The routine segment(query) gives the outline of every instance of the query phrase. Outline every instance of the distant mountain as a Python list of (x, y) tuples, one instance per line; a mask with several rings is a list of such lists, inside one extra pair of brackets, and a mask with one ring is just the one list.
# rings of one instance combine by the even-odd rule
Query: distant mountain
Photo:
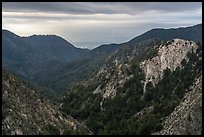
[(33, 35), (29, 37), (28, 36), (28, 40), (35, 42), (35, 48), (39, 48), (43, 55), (47, 54), (46, 57), (49, 57), (58, 60), (62, 62), (69, 62), (75, 60), (79, 58), (87, 51), (89, 50), (85, 49), (82, 49), (74, 47), (74, 46), (64, 39), (58, 36), (54, 35)]
[(58, 110), (57, 106), (41, 97), (36, 90), (29, 86), (23, 81), (16, 77), (12, 74), (4, 70), (2, 72), (2, 135), (57, 135), (62, 134), (66, 135), (75, 134), (91, 134), (87, 128), (87, 127), (80, 123), (76, 120), (70, 116), (63, 113)]
[(98, 47), (97, 47), (92, 50), (88, 52), (88, 55), (93, 57), (96, 56), (103, 56), (109, 54), (118, 49), (121, 45), (122, 44), (105, 44), (107, 45), (102, 45)]
[(66, 63), (78, 59), (88, 51), (87, 49), (82, 49), (74, 47), (74, 46), (62, 38), (58, 36), (54, 35), (34, 35), (27, 37), (21, 37), (7, 30), (2, 30), (2, 50), (3, 66), (22, 75), (26, 77), (29, 74), (42, 69), (47, 69), (45, 68), (41, 68), (39, 67), (51, 61), (56, 61)]
[[(121, 48), (126, 47), (128, 47), (138, 45), (139, 47), (138, 43), (142, 43), (140, 45), (147, 43), (152, 40), (158, 39), (164, 41), (176, 38), (180, 38), (189, 40), (198, 41), (202, 41), (202, 24), (200, 24), (193, 26), (184, 28), (164, 29), (153, 29), (141, 35), (136, 37), (131, 40), (130, 41), (119, 44), (110, 44), (102, 45), (94, 49), (87, 52), (82, 59), (72, 62), (69, 63), (65, 65), (57, 65), (61, 67), (56, 67), (52, 69), (49, 70), (51, 71), (42, 71), (35, 75), (33, 80), (40, 84), (44, 85), (42, 86), (47, 86), (55, 90), (63, 92), (64, 90), (69, 88), (72, 84), (85, 79), (88, 79), (96, 75), (98, 69), (100, 69), (105, 63), (104, 64), (105, 59), (115, 52)], [(124, 56), (121, 52), (120, 55), (124, 57)]]
[(141, 42), (145, 40), (152, 39), (159, 39), (165, 41), (177, 38), (188, 40), (191, 40), (197, 42), (202, 42), (202, 24), (198, 24), (193, 26), (187, 27), (174, 28), (166, 29), (160, 29), (158, 28), (152, 29), (126, 42), (119, 44), (112, 44), (102, 45), (90, 51), (90, 54), (93, 54), (98, 55), (102, 53), (110, 53), (116, 50), (122, 46), (129, 45), (133, 45), (136, 43)]
[(157, 38), (165, 41), (177, 38), (188, 40), (191, 40), (197, 42), (202, 42), (202, 24), (197, 24), (199, 25), (196, 25), (188, 27), (173, 28), (167, 29), (153, 29), (149, 31), (145, 32), (145, 33), (128, 41), (128, 43), (133, 43), (140, 42), (144, 40), (155, 38)]
[[(96, 75), (98, 70), (104, 65), (104, 61), (112, 54), (121, 48), (126, 47), (134, 46), (145, 41), (157, 39), (165, 41), (175, 38), (179, 38), (196, 41), (202, 41), (202, 23), (194, 26), (184, 28), (164, 29), (153, 29), (145, 33), (130, 40), (130, 41), (119, 44), (110, 44), (102, 45), (92, 50), (87, 50), (75, 48), (74, 46), (67, 42), (63, 39), (57, 36), (53, 35), (35, 35), (28, 37), (20, 37), (10, 32), (7, 31), (3, 34), (7, 34), (8, 36), (3, 37), (3, 47), (7, 44), (6, 48), (2, 48), (3, 50), (3, 66), (4, 66), (22, 75), (27, 79), (31, 81), (41, 85), (52, 89), (59, 93), (64, 91), (72, 86), (73, 84), (82, 80), (88, 79)], [(12, 50), (7, 49), (11, 46)], [(13, 48), (15, 45), (19, 48)]]

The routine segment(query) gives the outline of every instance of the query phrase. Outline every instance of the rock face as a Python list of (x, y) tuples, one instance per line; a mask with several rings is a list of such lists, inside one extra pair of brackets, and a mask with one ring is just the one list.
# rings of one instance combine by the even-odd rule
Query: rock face
[(174, 71), (177, 67), (181, 67), (181, 61), (186, 58), (187, 53), (191, 51), (195, 52), (195, 51), (197, 48), (196, 42), (184, 40), (178, 39), (173, 39), (172, 41), (168, 41), (164, 44), (161, 44), (158, 48), (158, 56), (151, 58), (153, 59), (148, 59), (140, 63), (140, 66), (143, 70), (145, 74), (144, 88), (143, 92), (145, 93), (146, 89), (146, 85), (148, 82), (152, 82), (153, 86), (158, 83), (161, 78), (162, 80), (163, 72), (164, 70), (168, 68), (172, 71)]
[[(97, 75), (91, 79), (78, 84), (69, 91), (63, 99), (61, 110), (83, 121), (96, 135), (101, 134), (109, 134), (113, 135), (128, 134), (132, 135), (135, 134), (185, 134), (201, 134), (202, 126), (201, 118), (202, 118), (201, 104), (202, 88), (201, 82), (202, 58), (202, 45), (196, 42), (179, 39), (175, 39), (165, 42), (161, 41), (157, 42), (147, 42), (141, 43), (127, 47), (121, 48), (108, 57), (104, 63), (103, 67), (99, 70)], [(188, 127), (192, 130), (187, 131)], [(193, 81), (198, 78), (197, 82)]]
[[(152, 82), (153, 86), (159, 82), (159, 80), (161, 80), (163, 76), (163, 71), (168, 68), (172, 71), (174, 71), (177, 67), (181, 67), (181, 63), (183, 59), (187, 59), (187, 53), (190, 52), (195, 52), (197, 48), (196, 42), (179, 39), (173, 39), (173, 40), (165, 42), (159, 46), (154, 47), (154, 50), (157, 50), (158, 54), (158, 55), (152, 58), (147, 59), (140, 63), (140, 67), (143, 71), (145, 75), (144, 85), (143, 92), (145, 93), (146, 89), (146, 85), (148, 82)], [(112, 69), (114, 69), (115, 73), (111, 74), (111, 69), (108, 67), (103, 67), (96, 76), (99, 77), (104, 74), (107, 80), (104, 89), (100, 90), (100, 94), (101, 92), (103, 98), (107, 98), (116, 96), (116, 88), (121, 85), (122, 87), (125, 82), (126, 81), (132, 77), (127, 75), (127, 70), (131, 69), (130, 68), (130, 66), (127, 62), (125, 65), (123, 61), (120, 60), (124, 60), (126, 59), (119, 59), (122, 57), (118, 56), (120, 57), (116, 57), (116, 59), (112, 61), (114, 66)], [(129, 62), (135, 58), (137, 52), (136, 52), (134, 48), (129, 54), (131, 54), (126, 57)], [(97, 89), (98, 93), (99, 93), (98, 87)], [(115, 53), (119, 52), (120, 51), (116, 51)], [(94, 93), (96, 92), (95, 90)]]
[[(185, 59), (188, 63), (188, 58), (187, 54), (192, 52), (196, 53), (198, 46), (195, 42), (186, 40), (178, 39), (174, 39), (166, 42), (152, 48), (157, 51), (157, 55), (154, 55), (154, 57), (144, 60), (140, 63), (140, 67), (144, 73), (145, 79), (143, 83), (144, 87), (143, 88), (143, 94), (146, 90), (146, 84), (151, 81), (154, 87), (155, 87), (158, 82), (163, 78), (164, 71), (169, 68), (173, 72), (179, 67), (181, 70), (183, 67), (181, 62)], [(169, 116), (167, 118), (164, 123), (164, 129), (160, 132), (153, 134), (185, 134), (183, 135), (190, 134), (201, 134), (202, 128), (202, 75), (195, 81), (193, 88), (191, 85), (191, 91), (186, 93), (185, 97), (184, 97), (179, 106), (175, 108), (174, 112)], [(101, 106), (102, 106), (104, 99), (116, 97), (117, 87), (121, 86), (133, 75), (127, 75), (127, 71), (123, 71), (130, 69), (129, 63), (124, 64), (119, 60), (117, 59), (112, 61), (115, 66), (116, 70), (115, 68), (116, 73), (112, 74), (108, 73), (108, 69), (103, 70), (99, 71), (98, 75), (106, 73), (107, 79), (111, 79), (106, 83), (106, 86), (101, 91), (100, 86), (94, 90), (94, 94), (98, 93), (102, 93), (103, 101), (102, 99)], [(143, 115), (143, 113), (148, 113), (152, 111), (152, 107), (146, 107), (133, 116), (136, 117)], [(134, 60), (135, 58), (130, 56), (131, 60)], [(117, 74), (117, 79), (116, 77)]]
[(165, 121), (163, 122), (164, 126), (163, 130), (153, 134), (168, 135), (201, 135), (202, 129), (202, 74), (200, 77), (195, 80), (194, 84), (191, 88), (191, 91), (185, 94), (184, 98), (183, 99), (180, 104), (176, 107), (171, 115), (167, 117)]
[[(122, 47), (114, 52), (114, 53), (107, 57), (104, 63), (105, 64), (98, 72), (96, 76), (96, 78), (104, 78), (103, 80), (105, 84), (105, 86), (103, 87), (101, 87), (101, 92), (100, 90), (101, 96), (105, 99), (109, 98), (113, 98), (116, 96), (117, 88), (119, 87), (123, 87), (124, 83), (133, 77), (131, 70), (131, 66), (130, 62), (136, 58), (141, 56), (141, 55), (149, 50), (149, 48), (156, 46), (159, 43), (161, 43), (161, 41), (156, 39), (150, 39), (152, 40), (147, 40), (140, 43), (138, 43), (133, 46)], [(95, 90), (94, 93), (96, 92)]]
[(12, 135), (17, 134), (17, 135), (48, 134), (74, 134), (77, 132), (83, 131), (89, 134), (88, 129), (70, 116), (63, 114), (53, 105), (42, 98), (33, 90), (29, 87), (22, 81), (17, 78), (11, 74), (3, 70), (2, 85), (2, 134), (7, 135)]
[(107, 75), (107, 78), (110, 79), (107, 83), (104, 89), (103, 89), (104, 91), (102, 95), (103, 98), (112, 98), (116, 96), (117, 87), (121, 86), (122, 87), (125, 82), (126, 81), (131, 78), (131, 74), (130, 76), (127, 76), (127, 73), (125, 71), (130, 68), (129, 67), (126, 63), (125, 65), (119, 64), (121, 65), (117, 65), (116, 68), (117, 68), (116, 73), (118, 74), (114, 75)]

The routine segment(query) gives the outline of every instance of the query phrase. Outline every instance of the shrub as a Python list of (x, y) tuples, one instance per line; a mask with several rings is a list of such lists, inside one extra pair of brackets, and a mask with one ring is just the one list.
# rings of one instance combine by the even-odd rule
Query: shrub
[(46, 132), (47, 134), (54, 135), (59, 135), (60, 133), (59, 127), (58, 129), (57, 127), (50, 124), (49, 124), (45, 126), (42, 130)]

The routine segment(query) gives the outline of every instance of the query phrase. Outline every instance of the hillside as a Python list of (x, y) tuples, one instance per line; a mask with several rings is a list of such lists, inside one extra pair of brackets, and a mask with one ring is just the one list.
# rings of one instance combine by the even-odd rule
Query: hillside
[[(169, 40), (176, 38), (181, 38), (187, 40), (198, 41), (202, 41), (202, 24), (200, 24), (193, 26), (184, 28), (164, 29), (153, 29), (139, 36), (138, 36), (127, 42), (119, 44), (112, 44), (102, 45), (94, 49), (87, 52), (81, 59), (69, 63), (63, 64), (65, 63), (54, 62), (48, 63), (42, 68), (47, 68), (36, 73), (32, 73), (29, 77), (32, 81), (42, 85), (43, 86), (48, 87), (55, 90), (58, 93), (63, 93), (65, 90), (70, 88), (74, 83), (79, 82), (83, 80), (87, 80), (91, 78), (97, 74), (98, 69), (100, 69), (105, 63), (104, 62), (108, 56), (111, 56), (111, 54), (115, 54), (115, 52), (119, 52), (117, 50), (121, 48), (131, 47), (135, 47), (135, 45), (136, 45), (140, 46), (145, 40), (147, 42), (152, 40), (157, 39), (164, 41)], [(125, 56), (121, 52), (121, 56)], [(139, 45), (140, 44), (137, 43), (142, 43)], [(52, 65), (55, 64), (57, 65)]]
[(157, 38), (165, 41), (177, 38), (187, 40), (191, 40), (197, 42), (202, 42), (202, 24), (198, 24), (193, 26), (188, 27), (172, 28), (168, 29), (164, 29), (158, 28), (152, 29), (139, 36), (132, 39), (128, 42), (131, 43), (140, 42), (144, 40), (155, 38)]
[[(130, 46), (124, 47), (115, 52), (108, 57), (101, 68), (95, 76), (87, 81), (83, 81), (77, 84), (65, 94), (61, 102), (61, 110), (70, 115), (83, 122), (92, 130), (94, 134), (108, 134), (112, 135), (131, 134), (135, 135), (140, 134), (151, 134), (166, 128), (163, 124), (164, 120), (167, 116), (173, 115), (175, 108), (180, 104), (185, 103), (186, 94), (191, 94), (193, 85), (197, 78), (201, 77), (202, 63), (202, 45), (194, 43), (196, 42), (179, 39), (175, 39), (168, 41), (151, 40)], [(199, 126), (200, 114), (198, 114), (198, 121), (191, 123)], [(169, 133), (171, 134), (176, 133), (188, 134), (190, 132), (183, 131)], [(198, 131), (190, 133), (191, 134), (200, 134), (200, 127)], [(195, 92), (200, 92), (201, 85), (197, 83), (199, 88)], [(191, 107), (191, 103), (186, 105), (186, 107)], [(183, 110), (183, 113), (187, 113), (188, 110)], [(196, 101), (196, 98), (191, 100), (191, 102)], [(200, 113), (201, 112), (200, 107), (198, 107)]]
[(193, 135), (198, 135), (202, 134), (202, 73), (201, 76), (196, 79), (193, 84), (190, 88), (190, 92), (186, 93), (182, 101), (174, 110), (168, 117), (167, 116), (164, 122), (163, 121), (164, 128), (160, 131), (153, 134), (162, 135), (169, 135), (173, 134), (182, 135), (184, 134), (189, 135), (195, 134)]
[(60, 112), (54, 104), (49, 102), (41, 97), (38, 92), (32, 89), (32, 87), (26, 85), (25, 82), (19, 79), (13, 75), (4, 70), (2, 72), (2, 135), (37, 135), (42, 134), (40, 135), (48, 134), (52, 135), (61, 134), (91, 134), (88, 129), (70, 116)]
[(80, 49), (75, 47), (71, 44), (62, 38), (58, 36), (54, 35), (34, 35), (27, 37), (21, 37), (7, 30), (2, 30), (2, 57), (3, 67), (7, 68), (7, 69), (15, 72), (28, 79), (30, 79), (29, 75), (31, 75), (41, 71), (41, 70), (45, 70), (53, 66), (45, 67), (43, 66), (50, 62), (55, 62), (64, 63), (71, 62), (71, 61), (79, 59), (82, 55), (86, 53), (88, 50), (84, 49)]
[(153, 29), (139, 36), (138, 36), (127, 42), (119, 44), (112, 44), (102, 45), (92, 50), (80, 49), (75, 47), (71, 44), (62, 38), (58, 36), (54, 35), (34, 35), (27, 37), (21, 37), (13, 33), (6, 30), (2, 30), (2, 51), (2, 55), (3, 67), (4, 67), (18, 74), (23, 78), (32, 82), (36, 84), (47, 88), (51, 90), (54, 90), (57, 94), (62, 93), (67, 89), (71, 87), (73, 84), (82, 80), (88, 79), (96, 75), (98, 70), (102, 67), (104, 60), (110, 55), (115, 53), (119, 48), (132, 46), (143, 41), (154, 39), (159, 39), (164, 41), (169, 40), (175, 38), (180, 38), (188, 40), (198, 41), (202, 41), (202, 23), (194, 26), (184, 28), (164, 29)]
[[(175, 134), (194, 135), (201, 134), (202, 126), (202, 98), (202, 38), (200, 40), (202, 24), (190, 27), (174, 29), (153, 29), (127, 42), (119, 44), (103, 45), (95, 49), (91, 50), (78, 49), (63, 39), (58, 36), (52, 35), (35, 35), (28, 37), (21, 37), (8, 31), (3, 31), (3, 41), (2, 45), (3, 53), (3, 67), (16, 73), (16, 77), (6, 70), (3, 70), (2, 83), (2, 134), (81, 134), (110, 135), (124, 135)], [(181, 32), (190, 33), (195, 32), (195, 35), (182, 35)], [(17, 78), (18, 76), (27, 80), (26, 82)], [(38, 85), (33, 87), (33, 83)]]
[(136, 43), (137, 43), (150, 39), (159, 39), (165, 41), (177, 38), (188, 40), (191, 40), (197, 42), (202, 42), (202, 24), (198, 24), (196, 25), (187, 27), (175, 28), (166, 29), (158, 28), (152, 29), (138, 36), (137, 36), (130, 40), (126, 42), (119, 44), (112, 44), (102, 45), (92, 50), (89, 54), (93, 55), (97, 55), (99, 56), (105, 54), (111, 53), (118, 49), (119, 48), (126, 45), (128, 46), (133, 45)]

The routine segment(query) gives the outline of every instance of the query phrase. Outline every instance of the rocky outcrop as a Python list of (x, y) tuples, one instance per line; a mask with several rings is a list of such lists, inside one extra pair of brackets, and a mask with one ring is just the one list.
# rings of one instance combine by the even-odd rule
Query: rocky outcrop
[(93, 94), (98, 94), (99, 92), (104, 99), (108, 98), (112, 98), (116, 96), (117, 87), (122, 87), (125, 82), (133, 76), (131, 75), (127, 75), (127, 71), (129, 71), (130, 67), (128, 64), (117, 64), (115, 67), (115, 69), (112, 69), (108, 70), (107, 68), (103, 68), (98, 72), (97, 77), (104, 77), (105, 86), (103, 87), (102, 88), (100, 84), (93, 92)]
[(184, 97), (180, 103), (168, 117), (166, 117), (166, 119), (163, 123), (164, 127), (162, 128), (164, 129), (159, 132), (155, 133), (152, 134), (167, 135), (201, 135), (202, 131), (202, 74), (200, 77), (196, 79), (192, 87), (190, 92), (186, 93)]
[(177, 67), (181, 67), (181, 61), (186, 58), (187, 58), (187, 53), (192, 51), (195, 52), (198, 46), (197, 46), (195, 42), (191, 41), (184, 40), (180, 39), (173, 39), (172, 41), (168, 41), (165, 43), (160, 45), (157, 50), (158, 50), (158, 56), (154, 57), (151, 59), (144, 60), (144, 61), (140, 63), (140, 66), (142, 70), (143, 70), (145, 74), (145, 78), (143, 91), (145, 94), (146, 89), (146, 85), (148, 82), (152, 82), (153, 86), (159, 82), (159, 80), (161, 80), (163, 76), (163, 71), (168, 68), (169, 69), (172, 71), (174, 71)]
[(79, 131), (83, 131), (87, 133), (88, 129), (70, 116), (63, 114), (53, 105), (47, 101), (42, 98), (37, 92), (33, 90), (22, 81), (18, 79), (14, 76), (7, 72), (3, 71), (2, 84), (2, 134), (7, 135), (15, 135), (13, 134), (22, 135), (30, 135), (35, 134), (33, 135), (42, 134), (74, 134)]
[[(140, 66), (143, 71), (145, 75), (145, 79), (143, 82), (144, 85), (143, 90), (144, 94), (146, 90), (146, 85), (148, 82), (152, 82), (153, 86), (154, 86), (162, 79), (164, 70), (168, 68), (172, 71), (173, 71), (178, 67), (182, 67), (181, 63), (183, 59), (187, 59), (187, 53), (190, 52), (195, 52), (198, 46), (194, 43), (196, 42), (179, 39), (174, 39), (166, 42), (158, 46), (158, 45), (153, 46), (152, 49), (157, 50), (158, 53), (159, 54), (152, 58), (149, 58), (140, 63)], [(101, 93), (103, 98), (112, 98), (116, 95), (117, 87), (120, 86), (122, 87), (125, 82), (133, 76), (131, 75), (127, 75), (127, 70), (130, 70), (130, 64), (128, 63), (123, 63), (129, 61), (130, 62), (135, 59), (138, 55), (138, 51), (139, 51), (137, 46), (133, 47), (135, 48), (131, 47), (132, 49), (128, 52), (127, 57), (119, 56), (120, 50), (117, 50), (113, 55), (108, 57), (109, 62), (112, 62), (112, 64), (107, 65), (101, 68), (98, 73), (96, 77), (102, 77), (106, 76), (104, 81), (106, 84), (104, 88), (100, 88), (98, 87), (93, 91), (94, 95), (96, 93)], [(143, 51), (147, 50), (148, 52), (147, 48), (143, 48)]]

